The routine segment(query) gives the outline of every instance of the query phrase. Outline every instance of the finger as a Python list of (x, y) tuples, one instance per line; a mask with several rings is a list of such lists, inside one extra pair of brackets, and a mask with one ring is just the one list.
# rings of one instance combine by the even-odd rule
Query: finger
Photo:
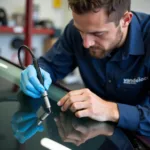
[(29, 81), (38, 92), (43, 93), (44, 93), (45, 89), (38, 79), (37, 76), (33, 75), (33, 73), (32, 72), (28, 72), (28, 77)]
[(67, 98), (73, 96), (77, 95), (81, 95), (85, 92), (84, 91), (83, 89), (79, 90), (76, 90), (72, 91), (67, 94), (61, 99), (60, 100), (57, 104), (59, 105), (57, 106), (61, 106), (65, 103), (66, 99), (69, 99)]
[(67, 93), (62, 99), (61, 98), (57, 104), (58, 106), (62, 106), (66, 101), (69, 97), (69, 95)]
[[(28, 81), (27, 76), (22, 76), (22, 80), (20, 80), (20, 84), (21, 88), (22, 89), (24, 93), (34, 98), (38, 98), (41, 97), (41, 93), (34, 88), (32, 84)], [(24, 80), (24, 82), (21, 81)]]
[(51, 85), (52, 81), (50, 77), (50, 74), (48, 73), (42, 69), (40, 69), (42, 74), (42, 76), (44, 80), (44, 86), (46, 90), (48, 90), (50, 85)]
[(15, 114), (12, 119), (12, 122), (20, 123), (21, 122), (29, 120), (29, 119), (36, 118), (36, 114), (34, 113), (18, 112), (16, 113)]
[(79, 118), (86, 117), (90, 117), (90, 111), (87, 109), (83, 110), (81, 110), (76, 112), (75, 115), (75, 116)]
[(41, 95), (41, 93), (37, 90), (35, 88), (29, 81), (27, 85), (24, 85), (27, 87), (25, 87), (27, 91), (33, 92), (33, 93), (37, 95)]
[(63, 105), (62, 110), (63, 111), (65, 111), (70, 108), (73, 103), (86, 101), (88, 98), (87, 99), (86, 95), (76, 95), (72, 96), (68, 97), (68, 98)]
[(20, 84), (21, 88), (25, 94), (33, 98), (40, 98), (41, 96), (41, 94), (36, 94), (28, 90), (29, 91), (25, 90), (24, 91), (25, 87), (24, 88), (22, 84), (21, 86)]
[[(24, 70), (21, 74), (21, 78), (20, 82), (22, 86), (24, 91), (28, 90), (29, 89), (31, 91), (36, 94), (37, 93), (39, 93), (31, 84), (28, 78), (29, 78), (28, 75), (28, 74), (27, 70)], [(32, 74), (34, 74), (36, 77), (36, 75), (33, 71)], [(31, 68), (30, 66), (26, 69)], [(30, 89), (31, 87), (31, 90)]]
[(75, 112), (79, 110), (89, 108), (91, 104), (87, 101), (82, 101), (84, 102), (75, 102), (70, 106), (70, 110), (73, 112)]
[(74, 90), (70, 92), (69, 92), (71, 96), (80, 95), (82, 95), (85, 91), (85, 89), (81, 89), (79, 90)]

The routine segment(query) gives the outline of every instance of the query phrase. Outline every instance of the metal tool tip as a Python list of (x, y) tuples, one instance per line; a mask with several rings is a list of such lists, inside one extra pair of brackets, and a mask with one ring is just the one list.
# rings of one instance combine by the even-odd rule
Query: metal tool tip
[(51, 113), (51, 108), (48, 108), (48, 110), (49, 112), (47, 113)]
[(38, 123), (38, 126), (42, 124), (42, 123), (41, 119)]

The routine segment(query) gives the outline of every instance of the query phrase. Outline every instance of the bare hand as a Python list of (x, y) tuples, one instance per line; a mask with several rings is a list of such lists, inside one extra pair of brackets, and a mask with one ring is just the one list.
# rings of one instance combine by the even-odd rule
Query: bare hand
[(110, 121), (117, 122), (119, 118), (119, 113), (118, 108), (116, 103), (109, 102), (102, 99), (88, 89), (80, 89), (82, 90), (78, 90), (72, 91), (65, 95), (58, 103), (59, 106), (61, 106), (61, 110), (64, 111), (68, 110), (69, 109), (73, 112), (74, 112), (76, 116), (80, 118), (84, 117), (88, 117), (95, 120), (100, 121)]

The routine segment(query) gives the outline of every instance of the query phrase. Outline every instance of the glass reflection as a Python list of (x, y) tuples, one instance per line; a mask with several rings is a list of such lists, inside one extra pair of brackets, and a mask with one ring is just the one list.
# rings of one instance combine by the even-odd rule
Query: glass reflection
[(14, 114), (13, 115), (11, 121), (11, 125), (14, 135), (14, 136), (20, 143), (24, 143), (38, 132), (42, 132), (44, 129), (42, 123), (49, 115), (50, 114), (46, 112), (48, 111), (44, 111), (44, 113), (38, 117), (38, 111), (42, 106), (44, 109), (44, 102), (42, 98), (36, 99), (34, 99), (26, 95), (22, 92), (19, 92), (17, 96), (19, 98), (17, 98), (20, 103), (20, 107), (18, 111)]
[(67, 142), (75, 144), (77, 146), (78, 146), (84, 143), (88, 140), (98, 136), (100, 135), (109, 136), (113, 135), (115, 126), (113, 124), (109, 123), (104, 123), (91, 120), (88, 119), (83, 122), (83, 120), (81, 120), (72, 115), (67, 115), (64, 113), (60, 113), (60, 115), (54, 119), (58, 128), (58, 132), (61, 138), (64, 142)]
[(42, 132), (44, 129), (43, 125), (38, 125), (38, 118), (36, 114), (35, 113), (21, 112), (16, 112), (12, 118), (11, 124), (14, 135), (14, 136), (20, 143), (24, 143), (34, 135), (38, 132)]
[[(43, 99), (34, 99), (25, 95), (21, 91), (18, 95), (18, 99), (20, 103), (20, 108), (13, 116), (11, 122), (12, 129), (15, 137), (20, 143), (24, 143), (32, 137), (36, 135), (36, 133), (46, 131), (49, 138), (60, 143), (61, 144), (66, 146), (75, 150), (79, 148), (84, 149), (90, 148), (97, 149), (97, 148), (102, 150), (109, 149), (111, 144), (111, 150), (122, 150), (122, 149), (126, 150), (130, 149), (132, 150), (132, 146), (127, 138), (123, 132), (119, 128), (115, 128), (115, 124), (108, 122), (99, 122), (92, 120), (88, 118), (83, 118), (81, 119), (77, 118), (69, 111), (62, 113), (56, 103), (56, 102), (51, 100), (52, 108), (52, 114), (47, 114)], [(89, 146), (88, 143), (92, 142), (93, 138), (97, 141), (94, 146)], [(40, 116), (38, 112), (42, 107), (42, 112)]]

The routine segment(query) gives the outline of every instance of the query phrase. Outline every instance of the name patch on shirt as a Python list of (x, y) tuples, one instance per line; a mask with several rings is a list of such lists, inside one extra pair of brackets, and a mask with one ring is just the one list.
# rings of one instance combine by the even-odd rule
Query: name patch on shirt
[(142, 77), (144, 78), (139, 77), (138, 78), (130, 79), (123, 79), (123, 83), (126, 84), (135, 84), (148, 80), (148, 77)]

